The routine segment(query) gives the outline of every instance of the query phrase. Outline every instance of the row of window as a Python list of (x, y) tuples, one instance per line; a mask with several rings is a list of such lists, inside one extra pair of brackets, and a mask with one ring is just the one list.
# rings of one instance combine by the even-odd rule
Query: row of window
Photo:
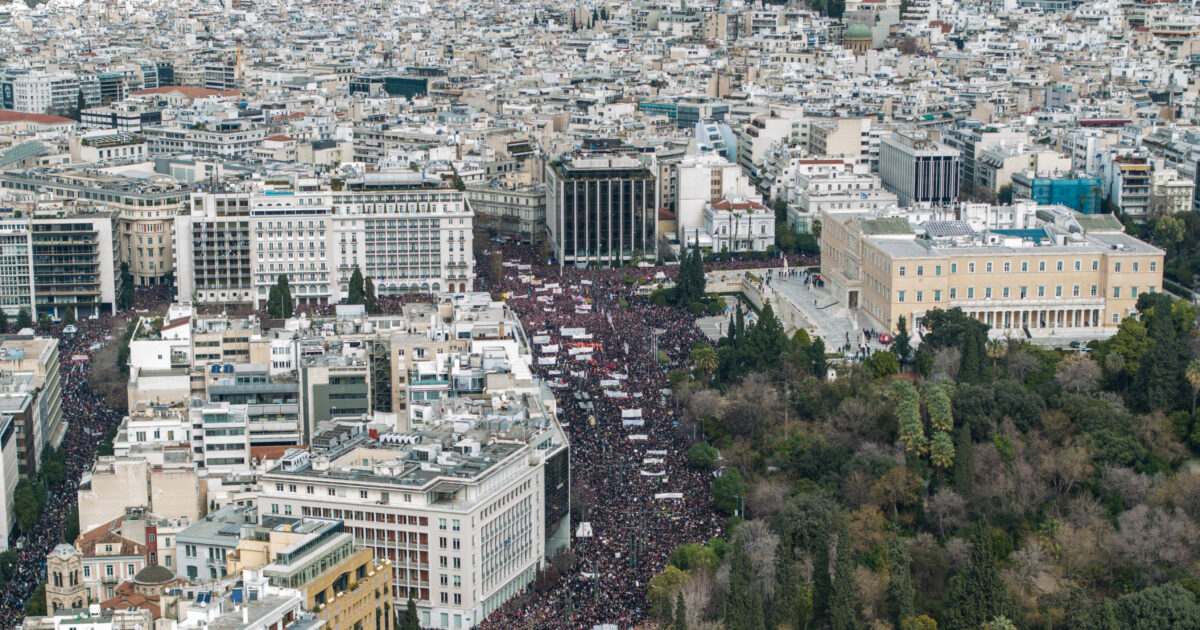
[[(1127, 297), (1137, 299), (1140, 289), (1137, 285), (1129, 287)], [(1042, 298), (1046, 296), (1046, 285), (1038, 285), (1036, 289), (1036, 297)], [(1007, 299), (1011, 297), (1010, 286), (1002, 286), (1000, 298)], [(993, 289), (990, 285), (984, 288), (983, 299), (993, 299)], [(1099, 286), (1093, 283), (1090, 287), (1089, 297), (1099, 297)], [(942, 298), (942, 290), (932, 290), (932, 302), (940, 302)], [(1081, 285), (1072, 285), (1071, 297), (1081, 297)], [(966, 287), (966, 299), (976, 299), (975, 287)], [(925, 291), (917, 290), (915, 294), (915, 302), (925, 302)], [(1021, 286), (1019, 290), (1019, 296), (1022, 300), (1028, 297), (1029, 287)], [(1054, 297), (1059, 298), (1063, 297), (1064, 285), (1056, 285)], [(1122, 298), (1122, 287), (1113, 287), (1112, 298)], [(898, 291), (898, 302), (902, 303), (906, 302), (907, 291)], [(949, 288), (949, 299), (958, 299), (957, 288)], [(1146, 292), (1155, 293), (1155, 285), (1150, 285)]]
[[(1004, 261), (1002, 265), (1002, 272), (1012, 272), (1012, 261)], [(1030, 268), (1030, 261), (1020, 261), (1020, 272), (1028, 272)], [(1047, 271), (1047, 261), (1037, 261), (1037, 271), (1042, 272)], [(898, 270), (899, 277), (907, 277), (907, 265), (899, 265)], [(921, 277), (925, 275), (925, 265), (916, 265), (916, 276)], [(1064, 260), (1057, 260), (1054, 271), (1059, 272), (1064, 272)], [(933, 265), (933, 276), (942, 276), (942, 265)], [(985, 273), (993, 273), (993, 261), (984, 262)], [(968, 262), (967, 267), (967, 273), (976, 273), (976, 262)], [(1073, 264), (1074, 271), (1082, 271), (1082, 260), (1076, 259)], [(1099, 271), (1099, 259), (1093, 259), (1091, 263), (1091, 271)], [(1118, 273), (1122, 272), (1122, 262), (1114, 262), (1114, 272)], [(958, 263), (950, 263), (950, 274), (958, 273)], [(1157, 272), (1157, 261), (1150, 261), (1149, 266), (1151, 272)], [(1135, 260), (1132, 264), (1132, 272), (1138, 272), (1141, 264)]]

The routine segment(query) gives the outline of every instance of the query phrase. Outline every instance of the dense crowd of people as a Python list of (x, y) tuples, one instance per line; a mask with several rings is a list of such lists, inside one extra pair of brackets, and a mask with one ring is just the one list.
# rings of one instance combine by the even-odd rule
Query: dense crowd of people
[[(46, 501), (37, 528), (21, 535), (18, 560), (10, 580), (0, 592), (0, 628), (14, 628), (25, 617), (25, 605), (45, 577), (45, 559), (50, 550), (63, 541), (64, 526), (77, 501), (77, 492), (81, 476), (94, 463), (98, 447), (104, 436), (120, 423), (121, 415), (108, 406), (91, 389), (88, 382), (89, 371), (94, 367), (92, 360), (99, 346), (109, 340), (113, 324), (113, 315), (103, 315), (97, 319), (84, 319), (76, 322), (74, 334), (64, 334), (65, 325), (57, 324), (37, 333), (59, 338), (60, 373), (63, 421), (67, 427), (61, 446), (67, 475), (63, 481), (46, 488)], [(134, 309), (146, 309), (169, 299), (169, 290), (152, 288), (137, 293)]]
[[(573, 564), (553, 587), (519, 596), (491, 614), (480, 627), (485, 630), (523, 628), (585, 628), (607, 623), (630, 629), (645, 618), (647, 583), (664, 568), (671, 552), (681, 544), (719, 536), (724, 518), (715, 509), (709, 488), (712, 476), (687, 464), (688, 442), (678, 435), (675, 400), (654, 350), (664, 352), (671, 363), (685, 363), (694, 343), (705, 341), (692, 316), (682, 308), (655, 306), (624, 279), (632, 270), (579, 270), (526, 264), (533, 259), (514, 246), (501, 245), (505, 262), (503, 278), (487, 278), (487, 270), (480, 270), (482, 287), (490, 292), (508, 294), (507, 303), (520, 317), (528, 337), (535, 340), (534, 356), (548, 358), (534, 367), (539, 376), (556, 387), (560, 417), (571, 444), (573, 484), (587, 488), (586, 518), (594, 535), (576, 538), (580, 518), (572, 521)], [(674, 274), (674, 267), (639, 269), (637, 275)], [(564, 336), (562, 329), (585, 329), (584, 336)], [(755, 261), (759, 267), (782, 265), (782, 260)], [(640, 412), (641, 418), (623, 418), (623, 411)], [(559, 346), (549, 355), (541, 348)], [(655, 498), (665, 494), (681, 498)]]

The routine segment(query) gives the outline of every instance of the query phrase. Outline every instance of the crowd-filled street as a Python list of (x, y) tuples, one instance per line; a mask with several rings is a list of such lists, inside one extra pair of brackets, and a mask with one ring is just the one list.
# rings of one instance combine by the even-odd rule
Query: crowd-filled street
[[(588, 538), (575, 537), (580, 519), (572, 519), (574, 563), (554, 587), (516, 597), (481, 624), (485, 630), (523, 628), (588, 628), (608, 622), (627, 629), (645, 619), (647, 582), (663, 569), (672, 550), (686, 542), (702, 541), (720, 535), (724, 517), (715, 510), (709, 487), (711, 474), (689, 467), (686, 457), (688, 445), (676, 429), (676, 402), (669, 390), (666, 370), (655, 360), (655, 346), (673, 361), (686, 361), (693, 343), (706, 341), (691, 315), (683, 308), (655, 306), (624, 278), (645, 279), (661, 271), (673, 276), (674, 267), (582, 271), (534, 264), (515, 247), (504, 245), (504, 277), (483, 281), (487, 291), (507, 294), (507, 304), (519, 314), (528, 337), (534, 342), (535, 372), (554, 386), (560, 415), (571, 444), (573, 485), (589, 488), (588, 520), (594, 535)], [(780, 265), (780, 260), (754, 262), (759, 267)], [(726, 263), (726, 269), (750, 263)]]

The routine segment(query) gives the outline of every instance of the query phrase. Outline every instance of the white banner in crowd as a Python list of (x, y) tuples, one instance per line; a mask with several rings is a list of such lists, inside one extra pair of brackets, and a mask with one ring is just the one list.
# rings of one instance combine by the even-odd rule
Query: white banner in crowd
[(628, 440), (635, 441), (644, 441), (648, 440), (648, 435), (644, 434), (632, 434), (628, 436)]
[(551, 335), (537, 335), (532, 338), (533, 345), (542, 345), (547, 344), (551, 342)]
[(642, 470), (640, 475), (652, 477), (657, 477), (665, 475), (666, 471), (650, 472)]
[(637, 426), (639, 427), (644, 426), (644, 420), (640, 419), (628, 419), (622, 421), (623, 426), (627, 427), (632, 426)]
[(556, 354), (559, 350), (559, 344), (548, 344), (542, 346), (541, 351), (546, 354)]
[(650, 455), (663, 456), (669, 455), (667, 450), (647, 450), (646, 454)]
[(552, 365), (556, 364), (556, 357), (552, 356), (544, 356), (538, 358), (538, 365)]
[(645, 465), (656, 464), (660, 464), (664, 463), (664, 459), (660, 458), (644, 458), (643, 463)]
[(604, 392), (608, 397), (613, 398), (622, 399), (628, 397), (628, 394), (625, 392), (605, 389)]
[(621, 409), (621, 418), (643, 418), (642, 410), (640, 409)]
[(601, 387), (620, 387), (620, 382), (616, 380), (612, 379), (603, 379), (599, 382)]
[(661, 500), (668, 499), (682, 499), (683, 497), (682, 493), (657, 493), (653, 498)]
[(572, 337), (576, 335), (586, 334), (586, 328), (574, 328), (562, 327), (559, 334), (563, 337)]

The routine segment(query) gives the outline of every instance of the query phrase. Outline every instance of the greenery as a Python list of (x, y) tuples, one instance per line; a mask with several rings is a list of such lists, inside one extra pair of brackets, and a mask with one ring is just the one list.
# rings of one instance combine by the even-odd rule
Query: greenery
[(44, 580), (39, 583), (37, 588), (25, 604), (25, 611), (28, 616), (45, 616), (46, 612), (46, 595), (45, 593), (46, 581)]
[(396, 625), (399, 630), (420, 630), (419, 620), (414, 600), (410, 597), (407, 602), (405, 610), (398, 613), (398, 617)]
[(351, 305), (364, 304), (365, 302), (364, 277), (361, 268), (356, 267), (352, 274), (349, 284), (348, 295), (346, 303)]
[(268, 316), (274, 319), (286, 319), (291, 317), (294, 311), (294, 302), (286, 274), (280, 274), (277, 279), (277, 283), (270, 288), (266, 305)]
[(16, 323), (18, 330), (31, 327), (33, 323), (31, 313), (23, 307), (18, 312)]
[(32, 532), (33, 528), (37, 525), (43, 508), (47, 499), (46, 491), (39, 481), (28, 479), (23, 479), (18, 482), (14, 494), (14, 507), (16, 518), (16, 524), (20, 531), (26, 533)]
[(127, 309), (133, 306), (135, 299), (135, 282), (127, 262), (120, 263), (119, 284), (119, 291), (117, 297), (117, 306), (121, 309)]
[(675, 285), (670, 295), (670, 302), (674, 304), (687, 307), (692, 304), (701, 302), (705, 297), (706, 281), (702, 254), (698, 248), (694, 248), (689, 252), (684, 251), (675, 281)]
[[(1145, 293), (1114, 335), (1079, 349), (1048, 349), (1017, 340), (989, 339), (987, 326), (956, 309), (927, 311), (919, 343), (908, 334), (906, 321), (890, 352), (879, 352), (861, 364), (840, 365), (835, 380), (827, 381), (825, 345), (800, 331), (789, 339), (768, 308), (754, 320), (739, 307), (716, 348), (700, 343), (690, 350), (688, 369), (674, 371), (669, 378), (681, 404), (680, 435), (697, 435), (687, 452), (692, 467), (725, 471), (711, 482), (714, 504), (728, 519), (723, 540), (680, 546), (656, 581), (659, 612), (676, 626), (681, 592), (689, 627), (762, 628), (899, 628), (903, 630), (1075, 628), (1200, 628), (1200, 476), (1188, 467), (1200, 453), (1200, 345), (1196, 306), (1162, 293)], [(1169, 223), (1158, 238), (1174, 243)]]

